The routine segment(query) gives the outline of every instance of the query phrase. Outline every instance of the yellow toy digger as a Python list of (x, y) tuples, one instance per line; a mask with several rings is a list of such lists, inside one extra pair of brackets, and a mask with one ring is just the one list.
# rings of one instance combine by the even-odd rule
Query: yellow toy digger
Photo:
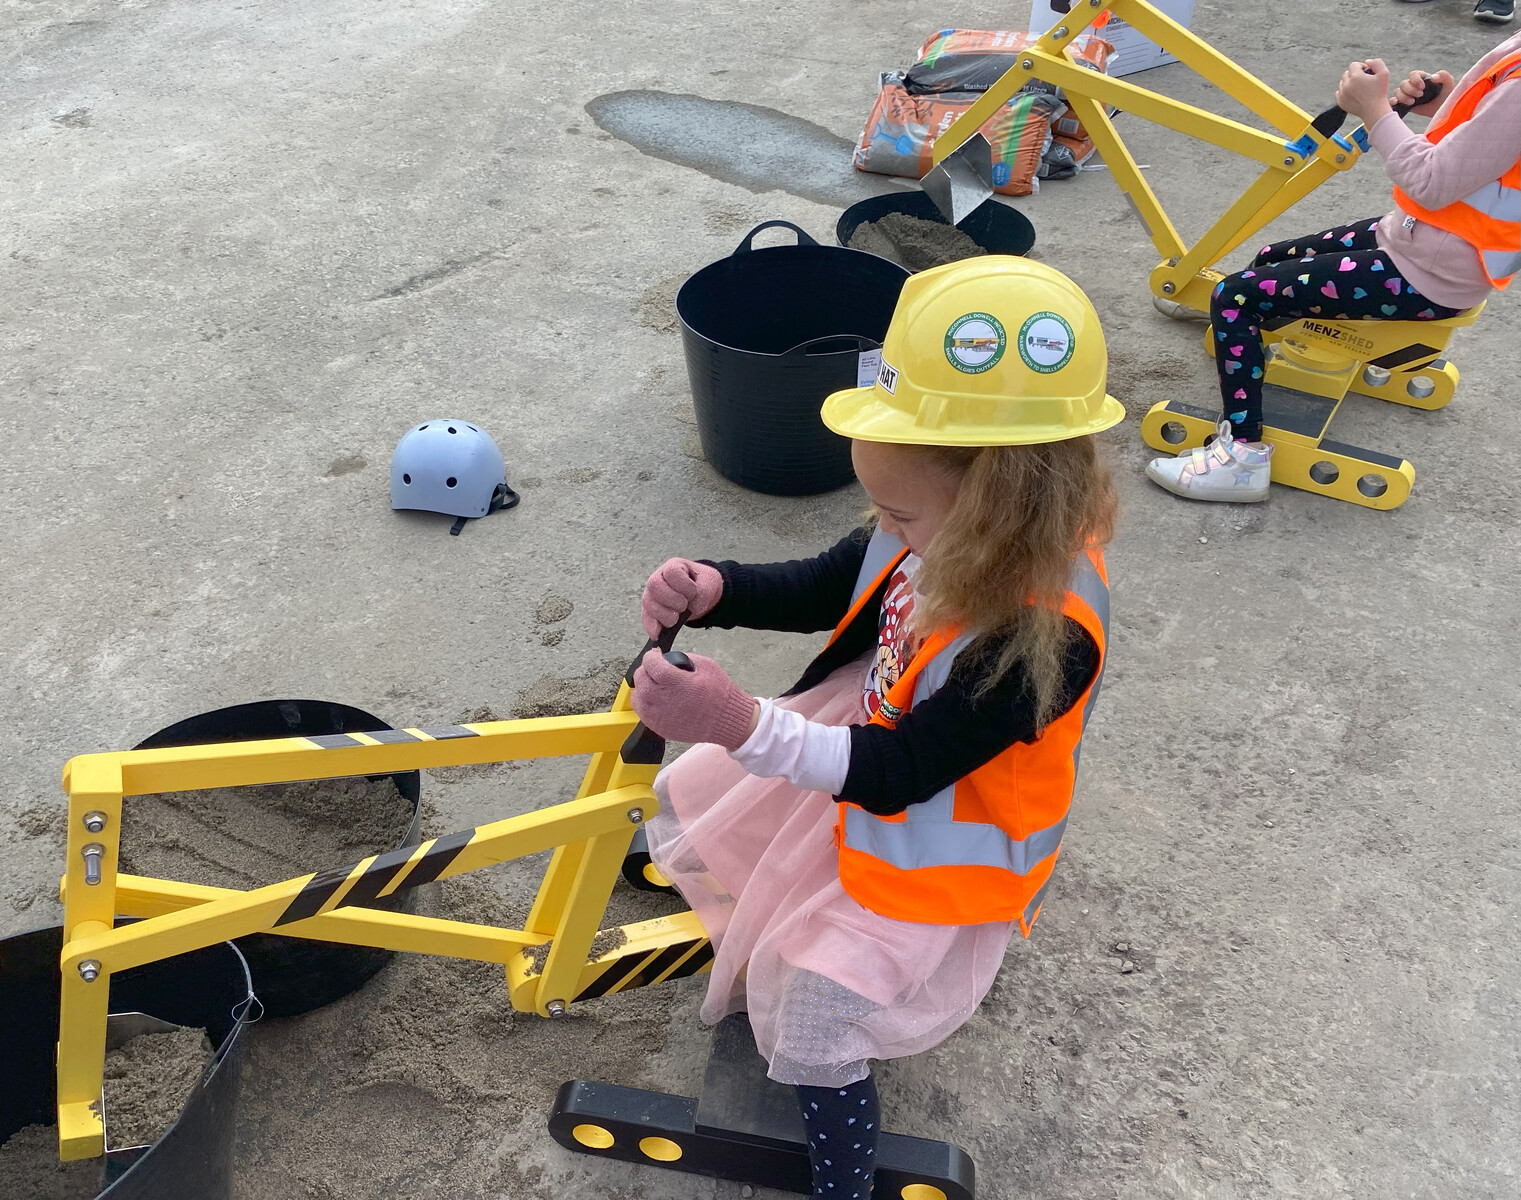
[[(69, 801), (57, 1070), (59, 1149), (63, 1161), (102, 1156), (106, 1137), (100, 1112), (111, 976), (128, 969), (258, 932), (503, 964), (510, 1003), (519, 1011), (560, 1018), (579, 1003), (708, 971), (714, 951), (691, 911), (598, 931), (619, 872), (642, 889), (663, 889), (666, 883), (632, 841), (659, 806), (652, 785), (665, 753), (665, 741), (639, 723), (630, 704), (630, 681), (643, 653), (630, 666), (609, 713), (88, 754), (71, 759), (63, 774)], [(123, 797), (159, 792), (387, 774), (430, 768), (580, 754), (592, 756), (575, 800), (245, 892), (123, 874), (117, 871)], [(572, 1150), (794, 1191), (811, 1188), (807, 1143), (792, 1090), (770, 1082), (742, 1015), (719, 1025), (701, 1100), (581, 1080), (565, 1083), (549, 1119), (551, 1135)], [(367, 906), (403, 890), (547, 850), (554, 850), (523, 929), (432, 918)], [(879, 1153), (877, 1195), (918, 1200), (971, 1200), (975, 1193), (973, 1163), (960, 1148), (940, 1142), (884, 1133)], [(691, 667), (685, 656), (669, 649), (675, 628), (666, 630), (659, 646), (676, 665)]]
[[(1346, 115), (1337, 107), (1312, 117), (1144, 0), (1071, 0), (1067, 18), (1047, 32), (934, 143), (934, 162), (952, 154), (1032, 79), (1060, 87), (1163, 258), (1149, 278), (1155, 296), (1208, 312), (1210, 293), (1222, 276), (1215, 265), (1335, 173), (1350, 170), (1370, 145), (1361, 125), (1347, 137), (1338, 132)], [(1477, 320), (1482, 304), (1445, 321), (1299, 321), (1264, 334), (1268, 349), (1264, 392), (1265, 438), (1277, 447), (1272, 460), (1272, 480), (1380, 510), (1396, 507), (1407, 499), (1416, 475), (1403, 457), (1343, 444), (1330, 437), (1330, 426), (1343, 400), (1351, 392), (1424, 409), (1436, 409), (1450, 401), (1460, 375), (1442, 355), (1455, 329)], [(1191, 247), (1184, 243), (1108, 117), (1108, 105), (1259, 162), (1263, 172)], [(1078, 65), (1066, 48), (1106, 12), (1122, 18), (1279, 132), (1267, 133)], [(1156, 404), (1142, 421), (1142, 436), (1150, 447), (1175, 453), (1203, 443), (1219, 419), (1213, 410), (1176, 401)]]

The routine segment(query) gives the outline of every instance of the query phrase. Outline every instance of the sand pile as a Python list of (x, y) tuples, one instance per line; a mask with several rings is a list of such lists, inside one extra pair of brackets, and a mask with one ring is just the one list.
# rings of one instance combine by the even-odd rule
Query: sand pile
[[(525, 1121), (540, 1130), (560, 1083), (579, 1076), (647, 1086), (646, 1068), (664, 1045), (674, 987), (661, 986), (576, 1007), (561, 1021), (511, 1011), (501, 966), (403, 953), (361, 990), (313, 1013), (285, 1020), (267, 1019), (248, 1029), (251, 1065), (240, 1106), (234, 1200), (325, 1200), (389, 1196), (446, 1197), (527, 1195), (535, 1169), (514, 1154), (512, 1139)], [(489, 924), (520, 924), (523, 916), (494, 886), (491, 872), (477, 872), (419, 890), (419, 913)], [(609, 922), (629, 921), (682, 907), (665, 899), (619, 886)]]
[[(104, 1067), (104, 1106), (108, 1145), (114, 1149), (155, 1143), (176, 1119), (188, 1096), (215, 1054), (204, 1030), (184, 1028), (164, 1033), (139, 1035), (106, 1055)], [(0, 1197), (30, 1200), (92, 1200), (104, 1186), (102, 1158), (64, 1164), (57, 1160), (57, 1127), (39, 1124), (25, 1127), (0, 1146)]]
[(885, 257), (914, 272), (988, 253), (965, 233), (953, 226), (900, 213), (889, 213), (877, 221), (861, 224), (849, 238), (848, 247)]
[(306, 872), (340, 866), (400, 845), (412, 820), (411, 804), (400, 794), (390, 776), (373, 779), (363, 777), (143, 795), (126, 799), (123, 808), (121, 871), (205, 885), (246, 889), (278, 882)]
[(628, 664), (627, 660), (609, 659), (582, 675), (562, 678), (546, 674), (522, 692), (511, 711), (512, 718), (522, 719), (572, 715), (607, 711), (616, 695)]

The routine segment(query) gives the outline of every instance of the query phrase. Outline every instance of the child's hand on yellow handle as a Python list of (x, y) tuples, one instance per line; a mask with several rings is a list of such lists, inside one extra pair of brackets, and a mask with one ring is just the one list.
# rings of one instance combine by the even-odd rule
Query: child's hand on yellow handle
[(1342, 76), (1335, 96), (1336, 102), (1344, 111), (1360, 119), (1369, 130), (1384, 115), (1393, 111), (1388, 98), (1389, 78), (1387, 67), (1381, 59), (1374, 59), (1352, 62)]
[[(1448, 95), (1455, 82), (1453, 77), (1447, 70), (1428, 74), (1418, 71), (1414, 71), (1400, 81), (1393, 99), (1395, 103), (1409, 105), (1411, 114), (1423, 116), (1434, 115)], [(1418, 104), (1430, 80), (1440, 84), (1441, 89), (1436, 99), (1425, 104)]]

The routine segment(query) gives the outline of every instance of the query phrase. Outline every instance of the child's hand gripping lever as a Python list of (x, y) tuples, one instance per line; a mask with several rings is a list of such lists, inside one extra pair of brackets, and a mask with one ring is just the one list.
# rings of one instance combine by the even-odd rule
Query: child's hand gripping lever
[[(642, 721), (622, 753), (625, 762), (659, 763), (660, 757), (648, 758), (658, 747), (662, 758), (665, 738), (692, 743), (713, 743), (732, 751), (741, 746), (753, 731), (759, 709), (755, 699), (738, 687), (713, 659), (664, 649), (658, 644), (647, 650), (633, 675), (632, 705)], [(646, 757), (629, 758), (632, 752)]]
[[(1402, 119), (1414, 109), (1422, 107), (1433, 102), (1441, 96), (1446, 81), (1436, 76), (1424, 76), (1425, 82), (1424, 90), (1418, 100), (1413, 103), (1402, 102), (1394, 105), (1392, 110), (1396, 116)], [(1328, 138), (1340, 130), (1349, 115), (1341, 106), (1333, 104), (1317, 116), (1312, 122), (1312, 128), (1324, 138)], [(1365, 67), (1364, 72), (1369, 75), (1376, 73)]]
[[(689, 656), (672, 648), (675, 636), (684, 627), (688, 613), (682, 612), (673, 624), (660, 629), (658, 638), (650, 639), (630, 664), (625, 674), (625, 680), (631, 687), (635, 687), (635, 678), (649, 652), (658, 650), (665, 661), (681, 670), (690, 671), (694, 669)], [(626, 764), (657, 765), (663, 761), (667, 741), (641, 721), (631, 733), (620, 750), (620, 757)]]

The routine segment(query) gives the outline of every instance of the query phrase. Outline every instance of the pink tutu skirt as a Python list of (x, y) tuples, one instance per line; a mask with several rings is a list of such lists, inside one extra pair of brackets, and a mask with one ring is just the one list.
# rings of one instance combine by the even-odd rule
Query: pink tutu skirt
[[(904, 922), (871, 912), (849, 896), (840, 882), (834, 832), (838, 806), (828, 793), (800, 790), (785, 780), (750, 776), (717, 745), (696, 745), (659, 774), (655, 787), (663, 808), (646, 828), (652, 858), (698, 914), (716, 951), (701, 1019), (711, 1024), (734, 1012), (748, 1012), (758, 1047), (778, 1083), (844, 1087), (868, 1074), (868, 1061), (913, 1055), (940, 1043), (967, 1020), (991, 987), (1016, 926), (1011, 922), (956, 926)], [(807, 693), (776, 702), (815, 721), (836, 725), (864, 724), (863, 688), (867, 659), (839, 670)]]

